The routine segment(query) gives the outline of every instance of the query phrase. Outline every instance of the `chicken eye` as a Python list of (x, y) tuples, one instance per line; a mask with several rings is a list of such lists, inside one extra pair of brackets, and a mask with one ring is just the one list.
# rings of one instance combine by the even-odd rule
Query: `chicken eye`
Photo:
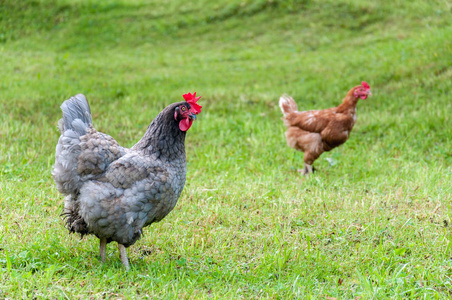
[(182, 106), (181, 109), (184, 113), (186, 111), (186, 107), (184, 106)]

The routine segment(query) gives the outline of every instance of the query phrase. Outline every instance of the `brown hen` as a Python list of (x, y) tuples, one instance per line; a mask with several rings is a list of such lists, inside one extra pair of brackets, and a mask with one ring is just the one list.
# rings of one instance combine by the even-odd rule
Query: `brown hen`
[(296, 150), (304, 152), (304, 159), (305, 165), (303, 169), (299, 171), (306, 175), (312, 173), (312, 167), (313, 163), (323, 152), (332, 150), (346, 142), (356, 121), (356, 106), (359, 99), (365, 99), (371, 94), (370, 87), (365, 81), (361, 85), (353, 87), (347, 94), (339, 106), (322, 110), (298, 111), (296, 102), (290, 96), (286, 95), (281, 96), (279, 103), (281, 109), (284, 117), (282, 118), (287, 129), (285, 134), (288, 145)]

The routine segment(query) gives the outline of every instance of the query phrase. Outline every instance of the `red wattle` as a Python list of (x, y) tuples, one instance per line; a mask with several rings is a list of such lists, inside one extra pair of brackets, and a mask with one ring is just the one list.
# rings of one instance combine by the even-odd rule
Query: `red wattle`
[(193, 120), (188, 118), (184, 118), (186, 119), (182, 119), (179, 123), (179, 126), (180, 130), (185, 132), (186, 131), (190, 128), (193, 122)]

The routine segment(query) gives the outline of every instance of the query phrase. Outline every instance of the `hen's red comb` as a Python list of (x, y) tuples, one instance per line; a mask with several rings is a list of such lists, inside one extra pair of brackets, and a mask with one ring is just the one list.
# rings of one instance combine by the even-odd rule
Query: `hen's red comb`
[(370, 87), (368, 83), (364, 81), (362, 81), (361, 84), (365, 89), (370, 89)]
[(194, 94), (189, 93), (185, 94), (183, 94), (183, 97), (190, 105), (195, 114), (199, 114), (201, 111), (202, 106), (198, 104), (197, 103), (197, 102), (201, 97), (202, 96), (196, 97), (196, 92), (192, 93)]

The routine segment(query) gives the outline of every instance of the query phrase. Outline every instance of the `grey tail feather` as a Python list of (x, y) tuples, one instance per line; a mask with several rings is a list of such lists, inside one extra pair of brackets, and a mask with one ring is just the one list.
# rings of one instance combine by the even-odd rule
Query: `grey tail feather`
[(72, 210), (71, 211), (62, 213), (60, 214), (64, 219), (66, 224), (66, 228), (68, 229), (70, 233), (79, 233), (83, 239), (84, 235), (90, 234), (86, 223), (82, 217), (76, 212)]
[[(83, 127), (86, 128), (92, 124), (91, 111), (88, 102), (83, 94), (78, 94), (63, 102), (61, 109), (63, 113), (63, 120), (64, 130), (71, 129), (81, 134), (80, 130), (83, 130)], [(75, 121), (78, 119), (80, 121)]]

